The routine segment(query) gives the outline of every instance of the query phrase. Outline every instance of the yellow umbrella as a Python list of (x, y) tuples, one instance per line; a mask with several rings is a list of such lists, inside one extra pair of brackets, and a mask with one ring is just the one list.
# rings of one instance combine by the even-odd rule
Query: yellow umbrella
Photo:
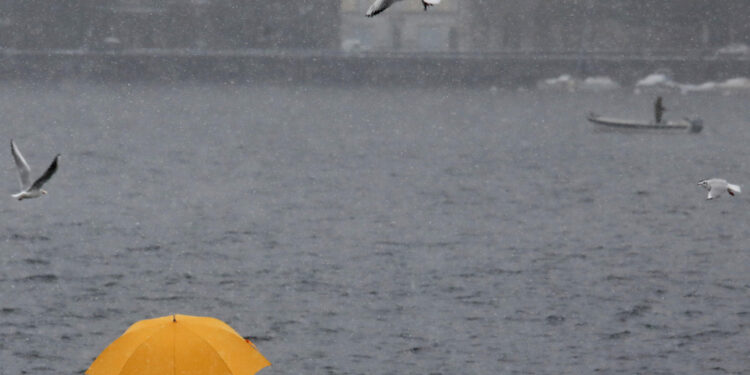
[(243, 338), (227, 324), (215, 318), (180, 315), (174, 315), (139, 321), (128, 328), (122, 335), (103, 350), (86, 372), (87, 375), (251, 375), (271, 364), (260, 353), (250, 341)]

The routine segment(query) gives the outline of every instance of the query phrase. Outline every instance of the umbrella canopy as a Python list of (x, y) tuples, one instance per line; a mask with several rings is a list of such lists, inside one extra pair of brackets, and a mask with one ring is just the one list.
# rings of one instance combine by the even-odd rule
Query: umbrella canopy
[(250, 341), (243, 338), (227, 324), (215, 318), (180, 315), (174, 315), (139, 321), (128, 328), (122, 335), (103, 350), (86, 372), (87, 375), (250, 375), (271, 364), (260, 353)]

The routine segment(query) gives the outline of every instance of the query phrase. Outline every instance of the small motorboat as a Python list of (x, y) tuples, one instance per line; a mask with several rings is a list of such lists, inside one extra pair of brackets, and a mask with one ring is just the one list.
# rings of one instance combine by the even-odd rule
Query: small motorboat
[(617, 118), (602, 116), (596, 114), (592, 112), (587, 117), (588, 121), (602, 126), (619, 129), (646, 130), (667, 130), (688, 131), (692, 133), (699, 133), (703, 127), (703, 121), (699, 118), (686, 118), (678, 120), (668, 120), (657, 123), (652, 121), (651, 122)]

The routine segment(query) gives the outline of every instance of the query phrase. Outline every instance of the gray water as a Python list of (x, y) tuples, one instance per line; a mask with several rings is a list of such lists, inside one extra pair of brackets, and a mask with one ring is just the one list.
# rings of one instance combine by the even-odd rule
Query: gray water
[(260, 374), (750, 374), (750, 258), (748, 250), (750, 207), (748, 194), (708, 201), (697, 181), (717, 175), (750, 187), (750, 116), (747, 96), (711, 94), (666, 96), (667, 116), (702, 115), (707, 129), (699, 135), (605, 132), (583, 120), (589, 110), (620, 116), (648, 118), (653, 95), (633, 95), (630, 90), (577, 94), (476, 89), (430, 89), (294, 87), (206, 84), (114, 84), (5, 82), (0, 87), (0, 117), (4, 142), (14, 138), (37, 174), (60, 152), (60, 168), (41, 199), (18, 202), (8, 196), (17, 191), (17, 175), (8, 149), (2, 170), (0, 281), (0, 361), (3, 374), (71, 374), (83, 372), (100, 352), (136, 320), (177, 313), (218, 317), (252, 340), (273, 365)]

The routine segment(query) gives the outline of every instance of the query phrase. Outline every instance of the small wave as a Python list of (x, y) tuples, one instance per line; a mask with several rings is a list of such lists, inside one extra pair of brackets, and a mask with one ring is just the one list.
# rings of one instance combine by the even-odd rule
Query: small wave
[(16, 233), (9, 236), (4, 236), (3, 240), (19, 241), (26, 242), (32, 242), (30, 243), (45, 241), (50, 241), (49, 237), (42, 235), (27, 235)]
[[(88, 312), (88, 314), (70, 313), (63, 315), (67, 318), (71, 318), (84, 320), (88, 321), (93, 320), (101, 320), (106, 319), (112, 316), (116, 316), (122, 313), (122, 309), (112, 308), (106, 309), (98, 309), (94, 311)], [(79, 338), (80, 334), (77, 334), (75, 336)]]
[(153, 252), (161, 250), (163, 248), (159, 245), (147, 245), (149, 246), (134, 247), (130, 247), (126, 248), (128, 251), (133, 252)]
[(606, 336), (608, 337), (606, 338), (615, 340), (618, 339), (622, 339), (629, 336), (632, 333), (628, 330), (624, 330), (624, 331), (613, 333)]
[(481, 299), (482, 295), (481, 292), (478, 291), (470, 294), (460, 295), (455, 297), (455, 299), (460, 301), (466, 303), (477, 305), (484, 304), (487, 302)]
[(224, 236), (207, 240), (205, 243), (211, 245), (239, 244), (241, 244), (245, 242), (242, 236), (241, 236), (234, 231), (226, 232)]
[(46, 355), (36, 350), (33, 350), (29, 352), (19, 352), (13, 353), (17, 356), (24, 359), (49, 359), (57, 361), (59, 361), (63, 359), (62, 357), (50, 355)]
[(73, 222), (58, 222), (54, 224), (54, 226), (61, 227), (81, 227), (85, 225), (85, 223), (80, 221), (75, 221)]
[(617, 316), (620, 321), (625, 322), (631, 318), (644, 316), (643, 315), (647, 312), (651, 310), (651, 306), (643, 304), (639, 304), (628, 310), (617, 313)]
[(649, 330), (669, 331), (670, 329), (671, 328), (667, 325), (655, 324), (645, 323), (647, 324), (643, 324), (643, 327)]
[(424, 348), (425, 347), (415, 346), (410, 348), (409, 347), (408, 351), (415, 354), (421, 352)]
[(35, 265), (47, 265), (51, 263), (48, 260), (36, 258), (28, 258), (23, 260), (25, 263)]
[(266, 335), (261, 336), (257, 335), (252, 335), (250, 336), (245, 336), (243, 337), (244, 339), (252, 341), (253, 343), (258, 342), (270, 341), (274, 339), (272, 336)]
[(35, 366), (37, 367), (32, 367), (29, 372), (34, 373), (48, 372), (52, 372), (56, 370), (55, 369), (51, 367), (45, 366)]
[(551, 325), (559, 325), (565, 322), (566, 318), (564, 316), (556, 315), (550, 315), (546, 317), (546, 322)]
[(701, 342), (705, 342), (710, 341), (717, 338), (724, 338), (734, 336), (740, 333), (738, 332), (732, 332), (721, 330), (706, 330), (708, 331), (703, 331), (692, 334), (688, 334), (682, 335), (675, 337), (686, 343)]
[(370, 362), (373, 358), (372, 356), (365, 354), (361, 354), (356, 353), (351, 355), (352, 359), (353, 358), (354, 363), (366, 362)]
[(53, 274), (40, 274), (36, 275), (33, 275), (18, 279), (17, 280), (17, 281), (21, 281), (42, 282), (47, 283), (54, 282), (58, 280), (57, 276)]
[(143, 296), (139, 296), (135, 298), (136, 300), (147, 301), (172, 301), (185, 300), (190, 298), (186, 296), (159, 296), (153, 297)]
[(611, 274), (605, 277), (605, 281), (629, 281), (633, 279), (633, 278), (629, 276), (615, 275)]

